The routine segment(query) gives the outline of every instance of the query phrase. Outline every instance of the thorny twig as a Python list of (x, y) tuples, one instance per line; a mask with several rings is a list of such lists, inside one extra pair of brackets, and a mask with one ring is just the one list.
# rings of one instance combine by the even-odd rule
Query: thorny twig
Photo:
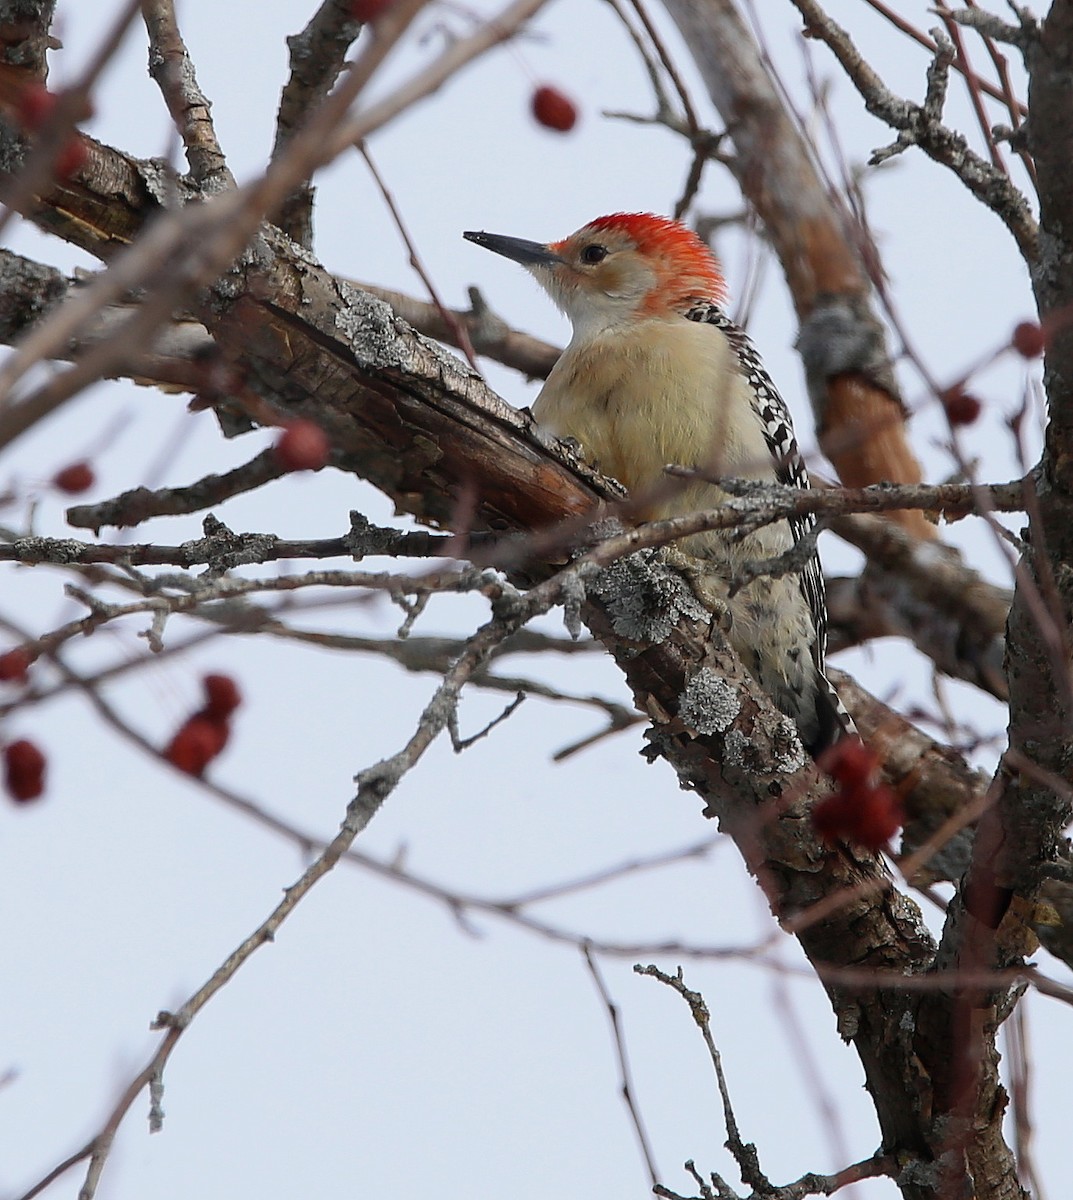
[(479, 372), (474, 351), (465, 324), (458, 320), (443, 302), (433, 281), (423, 264), (392, 193), (388, 188), (373, 159), (367, 145), (363, 141), (358, 148), (391, 215), (409, 256), (409, 262), (427, 289), (431, 300), (445, 324), (449, 326), (454, 336), (455, 343), (462, 351), (472, 369)]

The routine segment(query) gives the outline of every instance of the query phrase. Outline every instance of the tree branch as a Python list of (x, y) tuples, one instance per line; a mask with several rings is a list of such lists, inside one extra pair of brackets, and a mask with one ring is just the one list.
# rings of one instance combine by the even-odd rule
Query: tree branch
[(829, 17), (817, 0), (792, 0), (804, 19), (806, 36), (817, 38), (828, 45), (865, 102), (867, 110), (900, 132), (895, 147), (919, 146), (930, 158), (953, 171), (972, 194), (989, 208), (1003, 221), (1029, 266), (1036, 263), (1039, 253), (1038, 228), (1025, 198), (1004, 173), (975, 154), (968, 146), (963, 136), (943, 125), (935, 111), (896, 96), (863, 57), (846, 31)]
[(211, 116), (211, 105), (198, 86), (194, 67), (178, 27), (173, 0), (143, 0), (142, 11), (149, 37), (149, 72), (157, 83), (184, 145), (193, 183), (207, 193), (234, 187), (235, 182), (219, 144)]

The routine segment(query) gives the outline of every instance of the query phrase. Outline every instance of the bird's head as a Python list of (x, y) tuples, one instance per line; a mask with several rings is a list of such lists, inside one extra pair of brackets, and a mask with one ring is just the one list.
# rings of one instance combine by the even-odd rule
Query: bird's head
[(704, 242), (692, 231), (677, 221), (651, 214), (619, 213), (595, 219), (562, 241), (546, 244), (481, 232), (464, 232), (464, 238), (520, 263), (532, 273), (571, 320), (576, 335), (591, 336), (647, 318), (658, 318), (680, 313), (698, 303), (722, 301), (726, 287), (718, 263)]

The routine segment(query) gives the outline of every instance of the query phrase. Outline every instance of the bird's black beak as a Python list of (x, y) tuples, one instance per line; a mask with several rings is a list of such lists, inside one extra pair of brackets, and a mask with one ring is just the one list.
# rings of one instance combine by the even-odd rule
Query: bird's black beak
[(474, 231), (467, 231), (462, 234), (465, 239), (510, 259), (524, 266), (552, 266), (562, 262), (560, 256), (547, 246), (539, 243), (513, 237)]

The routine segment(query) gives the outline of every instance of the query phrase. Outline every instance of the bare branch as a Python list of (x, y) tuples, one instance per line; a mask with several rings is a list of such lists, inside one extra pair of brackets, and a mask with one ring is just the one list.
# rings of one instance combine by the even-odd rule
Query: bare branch
[[(66, 517), (71, 526), (91, 529), (97, 534), (103, 526), (132, 527), (154, 517), (188, 514), (203, 510), (235, 496), (252, 491), (286, 474), (272, 448), (261, 452), (249, 461), (222, 475), (211, 474), (186, 487), (152, 489), (138, 487), (113, 498), (90, 505), (76, 505), (67, 510)], [(135, 556), (128, 561), (146, 563), (148, 559), (138, 557), (135, 549)], [(177, 562), (175, 558), (163, 558), (158, 562)], [(99, 545), (88, 549), (107, 550)], [(116, 561), (102, 558), (96, 561)], [(83, 558), (79, 561), (93, 561)]]
[[(302, 179), (372, 132), (415, 100), (430, 93), (479, 54), (507, 39), (545, 0), (520, 0), (466, 38), (454, 42), (430, 67), (356, 118), (344, 119), (347, 107), (364, 85), (392, 36), (397, 36), (424, 0), (403, 0), (378, 24), (372, 49), (314, 115), (303, 138), (294, 139), (261, 180), (159, 220), (141, 241), (118, 259), (124, 270), (111, 269), (89, 288), (75, 314), (66, 305), (34, 333), (32, 347), (22, 346), (0, 369), (0, 446), (6, 443), (58, 407), (86, 383), (101, 376), (127, 353), (126, 346), (145, 344), (168, 316), (223, 270), (245, 244), (266, 212), (273, 211)], [(4, 411), (3, 401), (30, 362), (53, 356), (90, 313), (146, 280), (160, 280), (149, 298), (119, 337), (91, 351), (77, 366)]]
[(1040, 25), (1022, 8), (1020, 24), (1014, 25), (1004, 22), (995, 14), (980, 8), (951, 9), (939, 3), (934, 10), (943, 18), (975, 30), (985, 37), (1011, 45), (1026, 53), (1038, 37)]
[[(159, 1086), (165, 1066), (178, 1043), (197, 1015), (263, 945), (271, 943), (282, 925), (313, 887), (336, 866), (407, 772), (415, 766), (451, 718), (465, 684), (501, 641), (557, 601), (565, 578), (581, 569), (577, 567), (535, 589), (508, 614), (503, 612), (471, 637), (465, 650), (437, 688), (406, 745), (395, 754), (357, 774), (358, 792), (347, 808), (340, 830), (296, 881), (285, 890), (284, 896), (264, 921), (229, 955), (213, 974), (177, 1011), (159, 1013), (153, 1027), (164, 1031), (163, 1038), (143, 1070), (132, 1080), (107, 1118), (99, 1133), (81, 1150), (64, 1161), (65, 1170), (88, 1157), (87, 1175), (80, 1194), (84, 1200), (93, 1199), (112, 1146), (115, 1132), (142, 1090), (151, 1084)], [(45, 1184), (44, 1179), (27, 1192), (23, 1200), (38, 1194)], [(58, 1169), (48, 1173), (48, 1182), (58, 1177)]]
[(827, 15), (817, 0), (792, 0), (804, 19), (807, 36), (818, 38), (829, 46), (864, 100), (867, 110), (900, 132), (894, 147), (903, 149), (911, 145), (918, 146), (935, 161), (951, 169), (971, 192), (1003, 221), (1029, 265), (1038, 258), (1038, 228), (1025, 198), (1003, 173), (982, 159), (969, 148), (963, 136), (943, 125), (929, 109), (896, 96), (861, 55), (847, 32)]
[[(325, 99), (343, 69), (347, 52), (362, 27), (352, 15), (352, 5), (345, 0), (324, 0), (301, 33), (287, 39), (291, 73), (282, 93), (278, 111), (273, 160), (300, 130), (311, 112)], [(312, 182), (304, 181), (285, 199), (274, 216), (275, 222), (295, 241), (307, 249), (313, 246), (312, 212), (314, 193)]]
[(304, 541), (281, 539), (271, 534), (244, 533), (235, 534), (217, 521), (203, 537), (175, 546), (154, 543), (107, 545), (21, 534), (0, 545), (0, 560), (35, 565), (45, 563), (60, 565), (100, 563), (121, 566), (177, 566), (185, 568), (208, 564), (217, 570), (228, 570), (235, 566), (276, 561), (346, 557), (359, 559), (366, 554), (399, 557), (453, 557), (449, 551), (454, 538), (425, 531), (404, 532), (378, 526), (336, 538)]
[(149, 73), (156, 81), (184, 145), (193, 181), (207, 193), (233, 187), (235, 182), (219, 144), (211, 116), (211, 105), (200, 89), (189, 53), (179, 31), (173, 0), (145, 0), (141, 9), (149, 36)]
[(585, 963), (607, 1014), (611, 1030), (619, 1069), (621, 1094), (629, 1115), (651, 1184), (655, 1189), (659, 1181), (659, 1173), (655, 1163), (650, 1140), (638, 1107), (624, 1038), (617, 1006), (615, 1005), (589, 946), (585, 945), (582, 950)]
[(734, 1113), (727, 1083), (722, 1067), (722, 1061), (711, 1032), (709, 1010), (701, 994), (690, 989), (685, 985), (681, 967), (673, 977), (652, 965), (646, 967), (635, 966), (636, 973), (653, 977), (678, 992), (688, 1005), (692, 1016), (702, 1034), (716, 1078), (722, 1103), (727, 1137), (726, 1144), (739, 1168), (743, 1182), (762, 1195), (772, 1193), (773, 1189), (770, 1181), (761, 1169), (755, 1144), (743, 1142)]
[[(416, 330), (450, 345), (458, 344), (457, 322), (463, 325), (475, 351), (531, 378), (545, 378), (561, 353), (561, 348), (511, 328), (488, 304), (477, 287), (469, 288), (470, 309), (447, 309), (448, 321), (437, 306), (394, 290), (344, 277), (344, 281), (385, 301), (405, 321)], [(203, 325), (190, 318), (170, 322), (153, 337), (150, 347), (114, 366), (117, 373), (138, 383), (214, 396), (242, 379), (232, 364), (222, 362), (215, 343)], [(86, 285), (69, 280), (56, 270), (0, 248), (0, 342), (12, 344), (71, 291)], [(107, 305), (90, 314), (90, 323), (50, 352), (61, 361), (74, 361), (93, 345), (114, 338), (133, 314), (133, 304)]]
[[(965, 76), (971, 85), (991, 97), (1005, 103), (1010, 110), (1012, 122), (1016, 127), (1027, 114), (1027, 106), (1013, 97), (1012, 92), (1006, 85), (1005, 78), (1001, 89), (989, 81), (974, 74)], [(933, 54), (937, 48), (935, 42), (919, 29), (880, 0), (865, 0), (865, 2), (898, 29)], [(968, 71), (968, 64), (963, 62), (954, 62), (955, 69), (964, 74)]]

